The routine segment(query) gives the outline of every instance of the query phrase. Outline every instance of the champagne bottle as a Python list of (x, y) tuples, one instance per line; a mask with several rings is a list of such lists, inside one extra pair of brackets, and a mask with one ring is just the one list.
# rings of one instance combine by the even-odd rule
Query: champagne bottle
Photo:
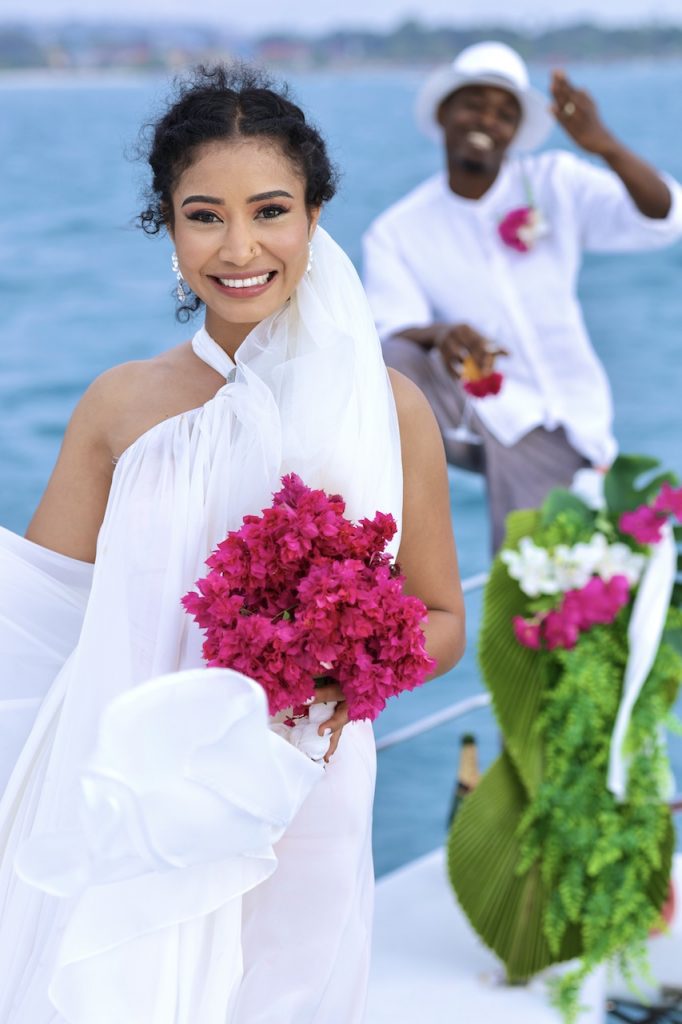
[(475, 787), (480, 779), (481, 774), (478, 763), (478, 753), (476, 737), (472, 734), (466, 734), (461, 737), (459, 759), (456, 783), (452, 799), (448, 820), (448, 828), (450, 827), (463, 800)]

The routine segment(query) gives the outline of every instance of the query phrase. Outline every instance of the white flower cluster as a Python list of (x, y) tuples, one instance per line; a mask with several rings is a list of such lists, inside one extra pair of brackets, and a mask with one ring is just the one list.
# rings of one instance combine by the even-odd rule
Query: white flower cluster
[(523, 592), (530, 597), (555, 594), (584, 587), (592, 576), (596, 575), (607, 581), (617, 575), (625, 576), (632, 588), (639, 581), (646, 559), (644, 555), (632, 552), (628, 546), (622, 543), (608, 544), (606, 537), (600, 533), (595, 533), (588, 543), (577, 543), (572, 547), (558, 544), (552, 551), (538, 546), (528, 536), (521, 539), (518, 551), (506, 550), (501, 553), (501, 559), (505, 563), (512, 578), (518, 581)]
[(549, 225), (542, 213), (537, 207), (531, 207), (529, 211), (528, 218), (525, 224), (520, 226), (517, 231), (518, 237), (528, 249), (531, 249), (539, 239), (549, 234)]

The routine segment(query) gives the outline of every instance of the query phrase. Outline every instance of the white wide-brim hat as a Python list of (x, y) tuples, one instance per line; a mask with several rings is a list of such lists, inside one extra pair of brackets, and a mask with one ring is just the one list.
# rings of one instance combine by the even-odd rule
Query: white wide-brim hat
[(531, 86), (526, 64), (516, 52), (505, 44), (494, 42), (483, 42), (466, 47), (451, 64), (435, 69), (425, 82), (417, 97), (415, 111), (418, 126), (425, 135), (436, 140), (442, 140), (442, 129), (437, 120), (438, 111), (443, 101), (462, 87), (479, 84), (496, 86), (509, 92), (516, 97), (521, 107), (522, 118), (509, 150), (524, 151), (535, 149), (544, 141), (555, 124), (549, 110), (549, 99)]

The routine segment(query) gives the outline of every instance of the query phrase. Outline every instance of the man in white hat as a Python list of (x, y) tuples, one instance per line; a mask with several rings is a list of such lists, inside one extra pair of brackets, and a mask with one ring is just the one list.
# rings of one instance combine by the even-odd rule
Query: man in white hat
[[(665, 246), (682, 236), (682, 189), (622, 145), (603, 124), (591, 95), (573, 85), (562, 72), (554, 72), (551, 83), (552, 104), (530, 85), (525, 62), (507, 45), (487, 41), (467, 48), (448, 67), (437, 69), (426, 81), (417, 100), (417, 119), (424, 132), (443, 141), (448, 169), (423, 183), (375, 220), (364, 237), (365, 281), (388, 363), (413, 379), (429, 397), (441, 427), (449, 460), (486, 473), (491, 510), (493, 550), (502, 542), (505, 516), (511, 509), (538, 505), (552, 486), (569, 483), (577, 469), (589, 465), (605, 467), (615, 458), (610, 389), (604, 370), (588, 338), (576, 293), (582, 251), (628, 251)], [(499, 394), (467, 399), (459, 380), (462, 370), (486, 373), (495, 358), (504, 379)], [(559, 150), (530, 155), (547, 137), (555, 118), (582, 150), (600, 157), (606, 168)], [(460, 441), (471, 427), (478, 447)]]

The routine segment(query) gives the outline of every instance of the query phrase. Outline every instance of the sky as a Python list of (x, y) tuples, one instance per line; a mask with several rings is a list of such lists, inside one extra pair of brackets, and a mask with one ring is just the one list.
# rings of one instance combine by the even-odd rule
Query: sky
[(293, 0), (261, 0), (247, 4), (233, 0), (201, 0), (193, 4), (185, 0), (0, 0), (0, 22), (12, 19), (50, 21), (73, 17), (89, 20), (169, 20), (200, 23), (218, 22), (224, 27), (228, 25), (241, 34), (251, 35), (281, 29), (301, 31), (312, 34), (336, 27), (390, 28), (409, 18), (415, 18), (427, 24), (471, 25), (495, 22), (531, 30), (583, 20), (590, 20), (603, 25), (627, 25), (655, 21), (682, 25), (682, 0), (529, 0), (381, 0)]

